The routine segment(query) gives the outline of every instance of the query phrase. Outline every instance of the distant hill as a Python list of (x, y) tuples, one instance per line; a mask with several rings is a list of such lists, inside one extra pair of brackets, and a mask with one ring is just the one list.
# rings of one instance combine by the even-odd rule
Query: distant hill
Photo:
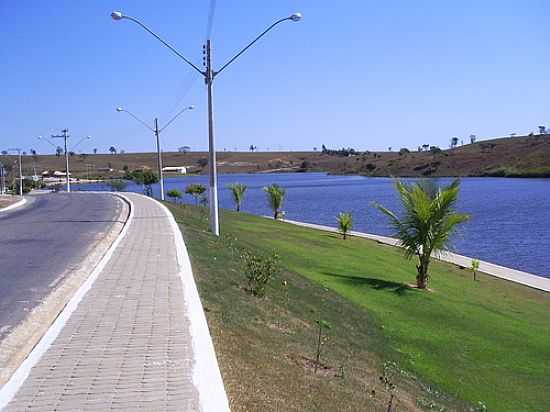
[[(471, 176), (527, 177), (550, 177), (550, 135), (541, 135), (494, 139), (461, 146), (452, 149), (427, 151), (363, 152), (350, 156), (343, 156), (318, 152), (218, 152), (217, 159), (219, 173), (249, 173), (324, 171), (337, 174), (359, 174), (373, 176), (412, 176), (416, 177)], [(156, 153), (127, 153), (123, 154), (76, 154), (71, 157), (71, 172), (74, 177), (121, 177), (126, 169), (131, 170), (145, 168), (156, 170)], [(186, 166), (190, 172), (201, 173), (208, 173), (206, 152), (172, 152), (163, 154), (164, 166)], [(23, 160), (23, 170), (25, 175), (32, 175), (34, 166), (38, 173), (47, 170), (64, 170), (64, 157), (52, 155), (26, 155)], [(0, 156), (0, 161), (8, 168), (16, 171), (15, 156)]]

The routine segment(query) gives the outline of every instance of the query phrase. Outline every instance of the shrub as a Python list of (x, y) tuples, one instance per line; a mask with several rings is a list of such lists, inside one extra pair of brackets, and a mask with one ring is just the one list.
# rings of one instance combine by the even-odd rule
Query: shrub
[(123, 180), (119, 179), (112, 179), (107, 182), (110, 187), (112, 191), (117, 192), (124, 191), (127, 186), (127, 182)]
[(199, 200), (202, 194), (206, 191), (206, 187), (204, 185), (200, 184), (190, 184), (185, 188), (185, 193), (194, 197), (196, 205), (200, 204), (199, 203)]
[(273, 277), (280, 272), (280, 257), (275, 253), (270, 256), (255, 255), (250, 252), (245, 251), (242, 256), (244, 263), (244, 271), (248, 281), (249, 290), (254, 296), (261, 297), (265, 296), (265, 290), (266, 286)]
[(181, 199), (182, 195), (181, 191), (177, 189), (172, 189), (167, 192), (167, 196), (174, 200), (177, 204), (178, 199)]

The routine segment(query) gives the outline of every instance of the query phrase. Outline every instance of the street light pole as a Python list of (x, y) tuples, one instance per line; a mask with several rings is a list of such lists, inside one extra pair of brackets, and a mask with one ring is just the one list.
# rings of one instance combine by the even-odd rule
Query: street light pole
[(214, 72), (212, 68), (212, 61), (211, 40), (207, 40), (206, 45), (206, 68), (205, 79), (207, 86), (208, 114), (209, 151), (209, 186), (210, 200), (209, 204), (211, 224), (211, 230), (214, 235), (219, 236), (219, 223), (218, 200), (217, 181), (216, 154), (214, 128), (213, 113), (213, 88)]
[(303, 16), (299, 13), (294, 13), (287, 17), (277, 20), (272, 24), (226, 63), (216, 72), (212, 66), (212, 57), (211, 42), (209, 38), (204, 47), (204, 51), (206, 55), (206, 70), (202, 70), (186, 58), (171, 45), (137, 19), (133, 17), (124, 15), (121, 11), (115, 11), (111, 13), (111, 18), (116, 21), (125, 19), (134, 22), (154, 37), (181, 59), (204, 77), (205, 82), (207, 86), (208, 108), (209, 151), (209, 175), (210, 197), (211, 230), (214, 235), (219, 236), (219, 224), (218, 203), (215, 141), (213, 125), (213, 90), (212, 92), (214, 78), (259, 40), (277, 25), (283, 22), (288, 21), (299, 22)]
[(158, 166), (159, 174), (160, 189), (161, 199), (163, 202), (165, 199), (164, 188), (163, 167), (161, 151), (160, 140), (160, 133), (158, 123), (158, 118), (154, 118), (154, 132), (156, 137), (157, 155)]
[(159, 178), (161, 196), (161, 200), (165, 201), (163, 170), (162, 154), (160, 140), (160, 133), (174, 121), (183, 113), (186, 111), (194, 109), (194, 104), (186, 107), (179, 112), (168, 121), (163, 127), (159, 128), (158, 122), (158, 118), (154, 118), (154, 127), (152, 128), (145, 122), (131, 112), (118, 106), (116, 109), (117, 112), (125, 112), (155, 134), (157, 151), (157, 158)]

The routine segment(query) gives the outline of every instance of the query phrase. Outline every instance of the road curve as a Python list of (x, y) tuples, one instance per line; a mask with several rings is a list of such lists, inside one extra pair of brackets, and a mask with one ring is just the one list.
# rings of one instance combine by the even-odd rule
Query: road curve
[(90, 250), (109, 230), (119, 216), (122, 205), (119, 199), (109, 194), (75, 193), (59, 193), (35, 196), (30, 204), (23, 207), (0, 215), (0, 341), (4, 337), (63, 280), (66, 275), (82, 261)]

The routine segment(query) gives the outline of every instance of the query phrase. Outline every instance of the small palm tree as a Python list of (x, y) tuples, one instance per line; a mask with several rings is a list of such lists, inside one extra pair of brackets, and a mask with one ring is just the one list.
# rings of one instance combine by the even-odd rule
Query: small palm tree
[(185, 191), (185, 195), (186, 194), (193, 196), (195, 200), (195, 204), (198, 206), (201, 195), (206, 191), (206, 187), (204, 185), (200, 184), (190, 184), (186, 187)]
[(173, 200), (176, 204), (180, 198), (181, 200), (182, 195), (181, 191), (177, 189), (172, 189), (167, 192), (167, 196), (173, 199)]
[(396, 187), (402, 203), (404, 211), (403, 217), (399, 218), (395, 213), (380, 205), (374, 205), (389, 217), (395, 230), (395, 235), (400, 241), (408, 258), (418, 256), (417, 275), (417, 288), (426, 289), (429, 276), (429, 266), (432, 253), (447, 249), (449, 244), (449, 237), (454, 231), (457, 225), (468, 220), (468, 215), (455, 213), (455, 206), (459, 191), (459, 180), (454, 180), (448, 187), (439, 187), (435, 190), (424, 182), (408, 185), (396, 180)]
[(352, 229), (353, 222), (352, 221), (352, 214), (350, 213), (339, 213), (338, 217), (337, 218), (340, 232), (342, 233), (344, 241), (347, 237), (347, 233)]
[(231, 184), (229, 187), (231, 190), (234, 202), (236, 206), (236, 211), (239, 212), (241, 207), (241, 204), (243, 200), (247, 187), (245, 184), (234, 183), (236, 184)]
[(475, 282), (476, 278), (477, 271), (479, 270), (479, 267), (480, 263), (478, 259), (472, 259), (471, 264), (471, 268), (470, 268), (473, 274), (473, 278)]
[(281, 208), (282, 208), (285, 195), (285, 189), (276, 184), (273, 184), (263, 189), (268, 194), (268, 203), (274, 214), (274, 219), (278, 219), (281, 214)]

